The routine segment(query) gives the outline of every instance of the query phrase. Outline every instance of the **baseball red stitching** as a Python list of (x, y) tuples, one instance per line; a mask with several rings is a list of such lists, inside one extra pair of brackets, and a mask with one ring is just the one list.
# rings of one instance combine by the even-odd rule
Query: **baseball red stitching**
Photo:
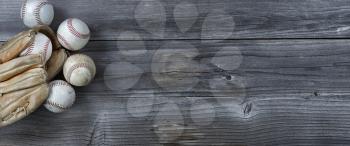
[(30, 54), (31, 52), (32, 54), (32, 50), (33, 52), (35, 42), (33, 42), (32, 45), (29, 46), (26, 50), (26, 51), (23, 56), (26, 56)]
[(75, 36), (81, 39), (86, 39), (90, 36), (89, 32), (88, 34), (83, 34), (79, 32), (74, 28), (73, 23), (73, 19), (71, 18), (72, 19), (68, 19), (67, 22), (67, 26), (70, 32)]
[(22, 6), (21, 11), (21, 19), (23, 19), (26, 12), (26, 6), (27, 8), (26, 4), (27, 6), (27, 0), (25, 0)]
[(79, 68), (83, 68), (84, 67), (89, 69), (90, 72), (90, 70), (89, 65), (85, 63), (78, 63), (80, 64), (76, 64), (69, 68), (68, 72), (67, 73), (68, 82), (70, 82), (71, 75), (73, 71)]
[[(46, 104), (47, 104), (62, 110), (66, 110), (71, 107), (71, 105), (67, 107), (65, 107), (57, 103), (53, 102), (49, 100), (47, 100)], [(51, 88), (59, 86), (69, 86), (69, 87), (71, 86), (67, 83), (63, 81), (55, 81), (49, 84), (50, 89)]]
[(46, 1), (42, 1), (44, 2), (40, 2), (38, 6), (35, 8), (34, 13), (36, 22), (40, 25), (44, 25), (45, 24), (41, 21), (40, 14), (40, 9), (44, 6), (50, 4)]
[(49, 87), (51, 88), (57, 86), (69, 86), (69, 87), (71, 86), (67, 83), (63, 81), (55, 81), (51, 83), (50, 83)]
[(42, 53), (43, 57), (43, 58), (46, 62), (47, 53), (48, 47), (50, 43), (50, 40), (47, 40), (44, 46), (44, 49)]
[(74, 50), (72, 46), (71, 48), (71, 46), (67, 40), (65, 40), (63, 36), (59, 33), (57, 33), (57, 36), (60, 41), (61, 39), (62, 44), (63, 42), (66, 48), (67, 46), (67, 49), (72, 50)]
[(70, 106), (66, 107), (63, 106), (57, 103), (53, 102), (49, 100), (47, 100), (46, 103), (47, 104), (52, 106), (61, 110), (68, 110), (66, 109), (70, 108)]

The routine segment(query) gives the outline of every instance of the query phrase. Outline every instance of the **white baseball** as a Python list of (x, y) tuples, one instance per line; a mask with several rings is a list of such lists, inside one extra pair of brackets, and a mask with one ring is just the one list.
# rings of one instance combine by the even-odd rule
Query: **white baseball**
[(56, 113), (60, 113), (65, 111), (71, 107), (74, 104), (76, 97), (75, 91), (73, 87), (66, 82), (62, 80), (56, 80), (54, 81), (53, 81), (49, 84), (50, 90), (49, 96), (44, 105), (46, 109), (47, 109), (52, 112)]
[(36, 34), (34, 41), (30, 46), (20, 53), (20, 56), (25, 56), (35, 54), (41, 54), (43, 58), (43, 61), (44, 59), (46, 63), (50, 58), (52, 54), (52, 43), (50, 39), (45, 35), (41, 33), (37, 33), (39, 34)]
[(27, 27), (32, 28), (41, 25), (50, 25), (54, 17), (54, 10), (53, 5), (52, 5), (46, 0), (25, 0), (21, 8), (21, 17), (24, 23)]
[(66, 61), (63, 68), (63, 73), (66, 80), (70, 83), (75, 86), (85, 86), (89, 84), (92, 80), (94, 77), (96, 73), (96, 67), (94, 62), (89, 56), (81, 54), (76, 54), (71, 56), (66, 60)]
[(57, 32), (57, 36), (59, 41), (61, 45), (67, 49), (72, 51), (76, 51), (82, 49), (88, 42), (90, 38), (90, 31), (87, 24), (82, 21), (79, 19), (74, 18), (70, 18), (62, 22), (59, 27)]

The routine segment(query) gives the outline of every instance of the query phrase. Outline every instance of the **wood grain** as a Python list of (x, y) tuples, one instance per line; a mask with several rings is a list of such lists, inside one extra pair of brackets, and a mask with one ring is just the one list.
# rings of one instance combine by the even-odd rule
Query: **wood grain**
[[(270, 0), (266, 1), (254, 0), (189, 0), (184, 4), (179, 0), (160, 0), (160, 2), (155, 0), (105, 0), (101, 1), (97, 0), (62, 0), (58, 1), (51, 1), (55, 7), (56, 16), (52, 27), (56, 30), (60, 22), (67, 18), (72, 17), (80, 18), (88, 23), (93, 33), (92, 40), (114, 40), (118, 39), (129, 40), (140, 38), (133, 35), (125, 35), (119, 36), (126, 31), (132, 31), (140, 34), (141, 38), (149, 40), (156, 39), (206, 39), (210, 40), (223, 39), (254, 39), (258, 38), (262, 39), (273, 38), (348, 38), (350, 32), (349, 25), (349, 18), (350, 6), (347, 0), (335, 0), (331, 1), (327, 0), (305, 0), (301, 1), (279, 0)], [(4, 0), (0, 2), (0, 28), (1, 32), (0, 36), (0, 40), (5, 40), (19, 31), (24, 29), (24, 26), (20, 19), (20, 12), (21, 0)], [(186, 3), (193, 4), (193, 6), (186, 5)], [(140, 9), (140, 15), (138, 15), (138, 9)]]
[[(349, 129), (350, 114), (350, 79), (349, 20), (350, 6), (348, 0), (304, 0), (300, 1), (280, 0), (183, 0), (59, 0), (50, 2), (54, 4), (56, 16), (51, 28), (56, 29), (65, 18), (74, 17), (79, 18), (88, 23), (92, 33), (92, 40), (83, 51), (95, 60), (97, 67), (97, 76), (90, 86), (77, 88), (77, 101), (71, 110), (61, 114), (53, 114), (42, 108), (25, 119), (13, 125), (0, 129), (0, 145), (148, 145), (152, 146), (195, 145), (240, 145), (315, 145), (319, 146), (346, 145), (350, 143)], [(20, 19), (21, 0), (2, 0), (0, 4), (0, 41), (4, 41), (22, 30), (26, 29)]]
[[(68, 112), (61, 114), (52, 114), (42, 108), (27, 118), (15, 124), (0, 130), (0, 145), (231, 145), (347, 145), (350, 140), (348, 123), (350, 119), (349, 114), (349, 88), (350, 80), (348, 76), (349, 70), (349, 41), (329, 39), (313, 40), (231, 40), (210, 44), (203, 44), (201, 40), (173, 41), (144, 41), (146, 51), (124, 54), (117, 48), (120, 42), (110, 41), (92, 41), (83, 52), (89, 55), (96, 61), (98, 73), (93, 83), (89, 86), (77, 89), (78, 97), (76, 104)], [(189, 90), (172, 86), (163, 86), (153, 79), (161, 76), (152, 72), (152, 64), (161, 63), (170, 63), (168, 67), (175, 67), (178, 72), (167, 72), (168, 76), (162, 77), (175, 79), (195, 77), (201, 80)], [(237, 48), (241, 52), (242, 62), (240, 66), (232, 70), (225, 70), (216, 66), (210, 61), (215, 57), (230, 57), (238, 55)], [(155, 53), (160, 50), (170, 54), (176, 49), (178, 60), (154, 60)], [(123, 65), (131, 68), (124, 68), (114, 74), (106, 74), (105, 70), (112, 63), (128, 62)], [(191, 59), (181, 57), (181, 53), (194, 53), (184, 46), (191, 46), (198, 50), (198, 54)], [(121, 89), (114, 88), (119, 86), (107, 85), (107, 80), (116, 84), (121, 82), (129, 88)], [(125, 84), (123, 80), (136, 77), (141, 75), (134, 85)], [(226, 46), (235, 48), (225, 50), (224, 54), (217, 55), (220, 50)], [(130, 46), (141, 45), (138, 41), (127, 41)], [(187, 66), (197, 65), (198, 70), (188, 70)], [(165, 121), (171, 123), (164, 128), (161, 123)], [(131, 64), (143, 71), (132, 69)], [(195, 103), (207, 103), (202, 106)], [(213, 87), (227, 87), (222, 89)]]
[[(86, 53), (94, 58), (98, 65), (98, 70), (96, 82), (87, 89), (83, 88), (82, 91), (99, 91), (104, 80), (104, 71), (108, 65), (121, 62), (127, 62), (143, 70), (142, 77), (132, 90), (136, 90), (161, 89), (154, 80), (152, 65), (159, 63), (160, 61), (167, 62), (173, 62), (175, 65), (168, 65), (168, 67), (175, 66), (181, 64), (197, 66), (199, 69), (195, 70), (192, 68), (183, 70), (179, 69), (179, 78), (183, 78), (181, 71), (192, 75), (186, 78), (193, 76), (200, 79), (203, 86), (198, 85), (199, 89), (206, 90), (209, 81), (216, 78), (223, 79), (230, 81), (228, 78), (243, 78), (243, 82), (250, 93), (265, 94), (296, 94), (307, 93), (311, 95), (316, 91), (320, 94), (331, 94), (333, 91), (335, 95), (348, 94), (349, 79), (348, 75), (349, 69), (348, 65), (350, 60), (348, 56), (350, 52), (348, 48), (350, 44), (347, 39), (341, 40), (326, 39), (320, 40), (310, 40), (249, 40), (245, 41), (239, 40), (230, 40), (212, 44), (203, 44), (200, 40), (182, 41), (145, 41), (147, 51), (145, 54), (134, 56), (125, 56), (118, 48), (118, 42), (108, 41), (98, 41), (89, 44)], [(236, 69), (230, 70), (226, 70), (218, 67), (211, 61), (216, 57), (222, 57), (236, 55), (237, 49), (241, 52), (242, 62)], [(191, 53), (193, 49), (198, 50), (198, 54), (190, 60), (181, 59), (178, 55), (176, 59), (168, 58), (165, 60), (154, 60), (155, 52), (162, 50), (171, 53), (175, 50), (180, 54)], [(127, 70), (120, 69), (116, 74), (124, 74), (125, 76), (117, 78), (111, 78), (117, 81), (127, 78), (133, 78), (136, 76)], [(216, 55), (221, 49), (227, 47), (233, 47), (232, 52), (228, 51), (224, 54)], [(187, 44), (191, 44), (193, 48), (182, 48)], [(127, 41), (130, 46), (133, 46), (133, 41)], [(228, 64), (234, 65), (234, 62)], [(196, 71), (200, 73), (196, 75)], [(166, 44), (172, 44), (171, 46)]]
[[(188, 106), (189, 100), (184, 98), (174, 98), (170, 100), (176, 103), (180, 107), (187, 125), (184, 136), (171, 143), (186, 145), (294, 145), (346, 145), (350, 139), (348, 132), (349, 128), (345, 123), (349, 122), (348, 112), (349, 106), (349, 101), (347, 96), (331, 96), (313, 97), (309, 96), (287, 97), (283, 96), (278, 98), (261, 97), (249, 101), (253, 104), (250, 114), (243, 116), (238, 116), (240, 111), (234, 112), (215, 104), (216, 117), (214, 123), (208, 126), (197, 126), (192, 122), (192, 118), (188, 116)], [(55, 115), (41, 109), (34, 114), (14, 125), (1, 129), (0, 145), (85, 145), (89, 144), (96, 145), (161, 145), (159, 139), (155, 133), (158, 129), (154, 127), (154, 117), (157, 113), (157, 107), (166, 105), (168, 102), (156, 102), (150, 116), (139, 118), (132, 117), (126, 110), (125, 103), (123, 98), (109, 95), (102, 96), (89, 94), (89, 98), (85, 97), (80, 97), (76, 105), (69, 111), (63, 114)], [(174, 116), (173, 111), (166, 111), (165, 114)], [(200, 116), (207, 116), (197, 111)], [(150, 105), (137, 105), (141, 107)]]

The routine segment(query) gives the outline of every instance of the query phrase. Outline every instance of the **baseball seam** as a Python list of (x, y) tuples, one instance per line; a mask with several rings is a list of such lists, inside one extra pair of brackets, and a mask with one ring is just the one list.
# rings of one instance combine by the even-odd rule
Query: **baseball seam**
[(21, 19), (23, 20), (26, 12), (27, 6), (27, 0), (25, 0), (22, 6), (21, 11)]
[(63, 111), (69, 109), (69, 107), (65, 107), (59, 104), (49, 100), (47, 100), (46, 103), (47, 104), (54, 107), (59, 109)]
[(71, 86), (67, 83), (63, 81), (54, 81), (56, 82), (52, 82), (49, 86), (51, 87), (49, 88), (60, 86), (66, 86), (70, 87)]
[[(46, 104), (47, 104), (54, 107), (64, 111), (65, 110), (66, 110), (72, 106), (72, 105), (66, 107), (55, 102), (48, 100), (47, 100)], [(56, 81), (49, 84), (50, 89), (51, 88), (61, 86), (65, 86), (69, 87), (71, 86), (67, 83), (63, 81)]]
[(50, 4), (46, 1), (42, 1), (44, 2), (40, 2), (36, 7), (34, 11), (34, 14), (36, 22), (40, 25), (44, 25), (45, 24), (41, 21), (40, 14), (40, 9), (44, 6)]
[(68, 82), (70, 82), (72, 73), (73, 71), (79, 68), (83, 68), (84, 67), (89, 69), (90, 72), (90, 70), (89, 65), (85, 63), (78, 63), (80, 64), (76, 64), (69, 68), (68, 72), (67, 73), (67, 78)]
[(42, 53), (43, 57), (43, 58), (46, 62), (47, 55), (48, 47), (50, 43), (50, 40), (47, 40), (44, 46), (44, 49)]
[(88, 34), (83, 34), (79, 32), (74, 28), (73, 23), (73, 19), (68, 19), (67, 22), (67, 26), (69, 30), (74, 36), (79, 38), (82, 39), (86, 39), (90, 36), (89, 32)]
[(67, 49), (72, 50), (76, 50), (74, 49), (73, 48), (67, 40), (59, 33), (57, 33), (57, 35), (58, 39), (62, 41), (67, 48)]
[(34, 47), (35, 43), (34, 41), (32, 44), (32, 45), (29, 46), (23, 56), (26, 56), (33, 52)]

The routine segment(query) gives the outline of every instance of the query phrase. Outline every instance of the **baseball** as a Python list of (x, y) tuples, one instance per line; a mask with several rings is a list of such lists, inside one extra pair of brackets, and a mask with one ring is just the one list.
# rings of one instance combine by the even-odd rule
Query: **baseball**
[(52, 43), (50, 39), (48, 37), (41, 33), (37, 33), (39, 34), (36, 34), (34, 41), (30, 46), (20, 53), (20, 56), (25, 56), (35, 54), (41, 54), (41, 55), (45, 61), (46, 62), (50, 59), (52, 52)]
[(70, 18), (61, 23), (58, 29), (57, 34), (58, 39), (61, 45), (67, 49), (72, 51), (76, 51), (82, 49), (88, 42), (90, 38), (90, 31), (86, 23), (85, 23), (79, 19), (74, 18)]
[(94, 77), (96, 73), (96, 67), (94, 62), (89, 56), (81, 54), (77, 54), (70, 56), (66, 61), (63, 68), (63, 73), (66, 80), (70, 83), (75, 86), (85, 86), (89, 84)]
[(24, 23), (27, 27), (32, 28), (36, 26), (43, 25), (50, 25), (54, 17), (54, 9), (52, 5), (46, 0), (25, 0), (21, 8), (21, 17)]
[(71, 107), (75, 101), (76, 97), (75, 91), (73, 87), (66, 82), (61, 80), (54, 80), (56, 81), (52, 81), (49, 85), (50, 89), (49, 91), (49, 95), (44, 105), (46, 109), (47, 109), (52, 112), (56, 113), (60, 113), (65, 111)]

